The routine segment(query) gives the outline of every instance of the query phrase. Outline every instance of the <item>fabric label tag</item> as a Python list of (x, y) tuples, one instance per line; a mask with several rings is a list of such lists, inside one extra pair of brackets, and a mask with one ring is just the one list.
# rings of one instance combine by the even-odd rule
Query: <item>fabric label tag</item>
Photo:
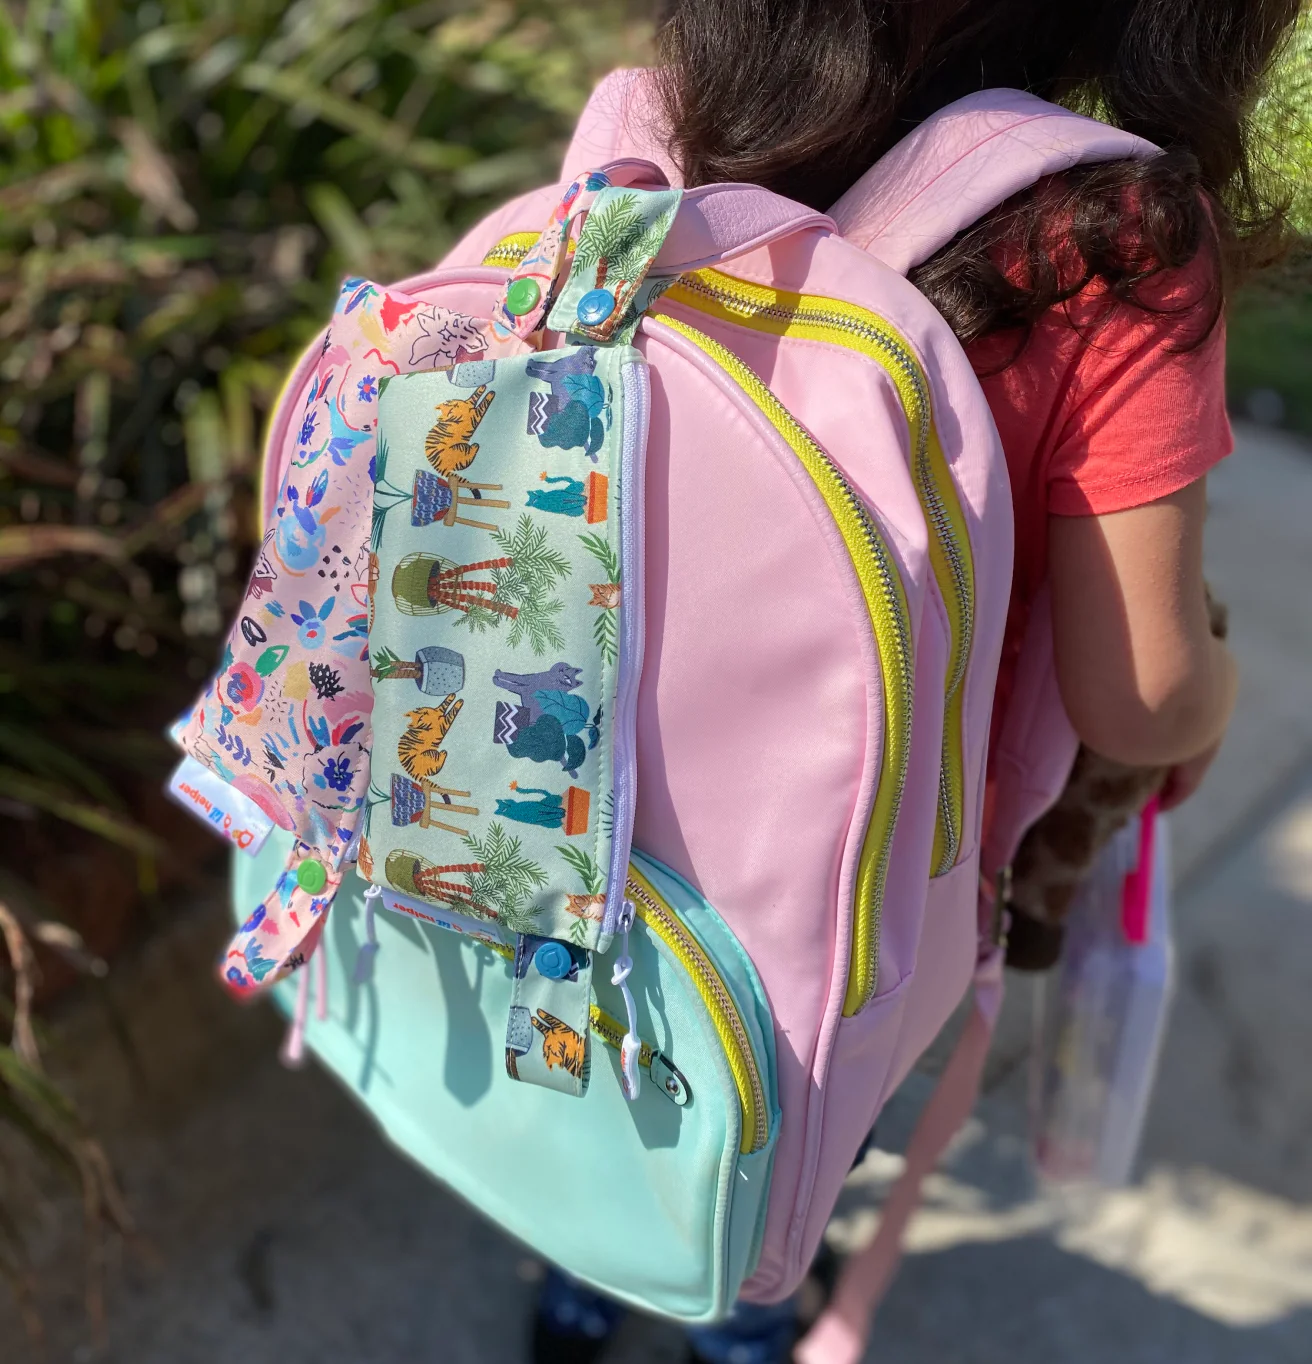
[(175, 802), (191, 812), (219, 835), (250, 855), (257, 854), (274, 826), (272, 819), (252, 800), (216, 775), (191, 756), (183, 758), (170, 777), (166, 789)]
[(383, 886), (379, 904), (393, 913), (402, 914), (428, 924), (464, 935), (504, 953), (509, 951), (510, 945), (501, 935), (494, 924), (452, 910), (440, 908), (430, 903), (406, 896)]

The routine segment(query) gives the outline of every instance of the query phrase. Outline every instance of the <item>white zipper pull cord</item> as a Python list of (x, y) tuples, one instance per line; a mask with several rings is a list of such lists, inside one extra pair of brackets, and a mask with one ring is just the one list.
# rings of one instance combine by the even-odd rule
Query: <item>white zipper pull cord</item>
[(633, 962), (629, 952), (629, 934), (635, 918), (635, 908), (631, 901), (625, 900), (617, 928), (623, 933), (623, 948), (614, 965), (611, 983), (620, 989), (626, 1009), (628, 1030), (622, 1041), (620, 1052), (622, 1087), (626, 1099), (631, 1102), (637, 1099), (640, 1087), (639, 1061), (641, 1050), (641, 1042), (637, 1034), (638, 1030), (636, 1004), (627, 980), (633, 969)]
[(374, 971), (374, 961), (379, 949), (376, 933), (375, 915), (377, 903), (382, 894), (381, 886), (371, 885), (364, 892), (365, 911), (364, 924), (366, 939), (358, 949), (353, 969), (352, 982), (354, 986), (363, 986), (371, 983)]

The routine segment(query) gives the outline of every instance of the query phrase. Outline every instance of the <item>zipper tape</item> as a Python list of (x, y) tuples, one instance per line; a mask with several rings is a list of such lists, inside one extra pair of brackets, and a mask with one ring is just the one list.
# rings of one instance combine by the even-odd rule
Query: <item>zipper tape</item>
[(718, 342), (681, 320), (664, 314), (649, 320), (682, 335), (729, 375), (793, 450), (822, 495), (848, 549), (865, 600), (884, 679), (884, 741), (879, 781), (859, 861), (848, 981), (843, 1010), (848, 1017), (859, 1012), (874, 995), (877, 981), (880, 924), (889, 857), (908, 769), (914, 692), (910, 615), (895, 562), (863, 501), (823, 450), (749, 366)]
[(718, 1036), (738, 1092), (742, 1116), (740, 1152), (751, 1154), (768, 1144), (770, 1115), (765, 1086), (746, 1026), (729, 989), (704, 948), (650, 881), (635, 867), (630, 867), (627, 891), (637, 915), (674, 955), (701, 996)]
[(955, 865), (961, 845), (964, 817), (963, 684), (973, 640), (975, 595), (973, 561), (963, 509), (933, 421), (929, 382), (912, 348), (896, 329), (870, 310), (825, 296), (792, 293), (737, 279), (711, 268), (682, 277), (664, 296), (663, 302), (679, 304), (724, 321), (781, 336), (818, 340), (859, 352), (881, 366), (893, 382), (908, 422), (912, 478), (929, 527), (931, 567), (950, 622), (950, 648), (945, 684), (945, 717), (939, 803), (932, 864), (934, 876), (946, 874)]

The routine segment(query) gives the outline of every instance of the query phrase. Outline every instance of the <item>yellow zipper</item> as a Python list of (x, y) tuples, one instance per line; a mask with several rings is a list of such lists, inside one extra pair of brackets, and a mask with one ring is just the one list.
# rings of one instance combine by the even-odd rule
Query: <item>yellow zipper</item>
[(859, 861), (849, 971), (843, 1014), (857, 1014), (875, 994), (883, 897), (892, 839), (907, 774), (914, 690), (911, 625), (903, 587), (892, 557), (864, 503), (820, 446), (749, 367), (723, 345), (679, 319), (662, 314), (652, 320), (683, 335), (730, 375), (791, 447), (824, 498), (849, 551), (866, 602), (884, 679), (884, 742), (880, 778)]
[(510, 268), (519, 264), (541, 234), (534, 232), (518, 232), (505, 237), (489, 250), (481, 262), (482, 266)]
[(765, 1088), (747, 1029), (731, 994), (707, 953), (666, 901), (641, 872), (631, 865), (625, 891), (634, 906), (636, 915), (670, 949), (701, 996), (723, 1048), (739, 1097), (742, 1116), (741, 1152), (750, 1154), (763, 1148), (769, 1139), (770, 1112)]
[[(970, 654), (974, 615), (973, 565), (964, 515), (933, 424), (928, 383), (914, 352), (896, 330), (869, 310), (826, 297), (786, 293), (707, 269), (683, 277), (662, 297), (723, 320), (784, 336), (803, 337), (855, 349), (881, 365), (890, 376), (902, 402), (910, 429), (913, 479), (931, 530), (931, 562), (950, 621), (951, 641), (946, 683), (943, 753), (932, 863), (933, 875), (944, 875), (956, 862), (964, 819), (963, 680)], [(734, 377), (798, 455), (826, 499), (850, 552), (866, 597), (885, 678), (885, 748), (880, 781), (859, 864), (851, 956), (843, 1014), (854, 1015), (873, 997), (877, 982), (879, 933), (888, 856), (906, 775), (913, 693), (909, 622), (904, 594), (890, 555), (860, 497), (820, 447), (749, 367), (729, 350), (689, 325), (664, 313), (652, 319), (683, 334)], [(514, 266), (537, 237), (530, 232), (504, 238), (484, 259), (484, 264)]]
[(945, 716), (938, 811), (932, 860), (933, 875), (944, 875), (953, 868), (960, 850), (964, 817), (963, 682), (970, 655), (974, 622), (974, 576), (969, 537), (957, 492), (933, 422), (929, 386), (924, 371), (908, 343), (886, 321), (867, 309), (824, 296), (791, 293), (736, 279), (710, 268), (684, 276), (663, 295), (662, 302), (678, 303), (718, 319), (781, 336), (818, 340), (855, 350), (878, 363), (888, 373), (900, 397), (909, 424), (913, 481), (931, 532), (930, 561), (949, 617), (951, 640), (945, 688)]
[[(621, 1049), (627, 1030), (625, 1025), (594, 1003), (590, 1007), (590, 1021), (592, 1029), (605, 1043), (617, 1051)], [(639, 1066), (649, 1070), (654, 1052), (652, 1046), (645, 1041), (640, 1041)]]

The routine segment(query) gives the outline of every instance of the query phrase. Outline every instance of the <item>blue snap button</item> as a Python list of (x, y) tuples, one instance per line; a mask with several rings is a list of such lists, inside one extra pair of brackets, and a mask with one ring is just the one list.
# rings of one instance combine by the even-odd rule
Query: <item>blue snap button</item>
[(567, 977), (573, 965), (573, 959), (567, 947), (559, 942), (550, 941), (542, 944), (535, 953), (534, 962), (539, 973), (548, 979), (561, 980)]
[(581, 297), (577, 306), (577, 318), (584, 326), (597, 326), (604, 322), (615, 311), (616, 301), (614, 296), (608, 289), (598, 288), (587, 292)]

